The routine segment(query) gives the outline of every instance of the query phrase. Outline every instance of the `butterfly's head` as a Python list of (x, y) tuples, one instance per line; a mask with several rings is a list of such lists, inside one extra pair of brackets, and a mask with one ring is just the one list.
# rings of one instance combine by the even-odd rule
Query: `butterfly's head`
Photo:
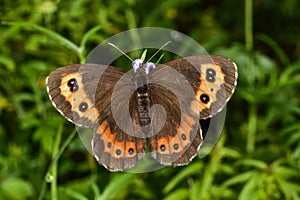
[(151, 62), (148, 62), (144, 64), (142, 59), (135, 59), (132, 63), (132, 68), (133, 66), (134, 73), (136, 73), (141, 70), (143, 69), (144, 70), (146, 74), (148, 74), (155, 68), (155, 64)]

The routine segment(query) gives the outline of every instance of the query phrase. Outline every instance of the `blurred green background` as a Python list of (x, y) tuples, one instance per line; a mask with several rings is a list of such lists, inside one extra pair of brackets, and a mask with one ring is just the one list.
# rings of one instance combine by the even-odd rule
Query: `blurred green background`
[[(1, 1), (0, 12), (1, 23), (0, 30), (0, 199), (76, 199), (80, 200), (93, 199), (189, 199), (197, 200), (222, 199), (273, 199), (300, 199), (300, 80), (300, 1), (294, 0), (277, 1), (271, 0), (224, 1), (192, 0), (167, 0), (163, 1), (129, 0), (112, 1), (80, 0), (71, 1), (49, 0)], [(45, 77), (52, 71), (61, 66), (83, 62), (86, 54), (102, 41), (117, 33), (130, 29), (145, 26), (153, 26), (173, 29), (188, 35), (203, 45), (210, 54), (222, 55), (230, 58), (237, 63), (239, 70), (239, 79), (236, 92), (228, 104), (225, 127), (217, 144), (209, 155), (201, 159), (195, 158), (190, 165), (183, 167), (166, 167), (155, 172), (135, 174), (127, 173), (110, 173), (96, 162), (83, 145), (77, 134), (73, 125), (65, 119), (52, 107), (45, 88)]]

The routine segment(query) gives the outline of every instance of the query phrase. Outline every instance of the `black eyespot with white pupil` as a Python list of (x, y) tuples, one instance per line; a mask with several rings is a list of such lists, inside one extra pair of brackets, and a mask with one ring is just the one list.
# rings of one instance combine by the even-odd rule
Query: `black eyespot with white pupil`
[(128, 152), (131, 156), (134, 152), (134, 149), (133, 148), (129, 148), (128, 151)]
[(68, 84), (69, 87), (74, 86), (76, 83), (77, 85), (77, 80), (74, 78), (73, 78), (69, 80), (67, 84)]
[(216, 75), (216, 71), (210, 68), (206, 70), (207, 75), (212, 75), (212, 76)]
[(67, 83), (68, 87), (69, 87), (71, 92), (76, 92), (79, 88), (78, 83), (77, 85), (77, 80), (74, 78), (70, 79)]
[(215, 82), (216, 71), (210, 68), (206, 70), (206, 80), (209, 82)]
[(201, 102), (206, 104), (207, 103), (211, 100), (210, 99), (208, 95), (206, 94), (202, 94), (200, 97)]
[(160, 146), (160, 150), (164, 152), (166, 150), (166, 146), (163, 144)]
[(178, 150), (179, 146), (176, 142), (173, 146), (174, 149), (177, 150)]
[(85, 102), (84, 102), (79, 105), (79, 109), (81, 112), (85, 112), (88, 108), (88, 104)]
[(121, 155), (121, 150), (119, 149), (117, 149), (116, 152), (117, 155)]

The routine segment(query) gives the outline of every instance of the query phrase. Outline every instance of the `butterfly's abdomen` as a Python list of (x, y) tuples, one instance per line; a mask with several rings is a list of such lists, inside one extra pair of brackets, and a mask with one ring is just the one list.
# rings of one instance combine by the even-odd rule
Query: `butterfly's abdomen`
[(148, 95), (148, 93), (139, 93), (138, 91), (138, 97), (137, 95), (138, 101), (138, 116), (139, 122), (142, 127), (147, 125), (151, 122), (149, 110), (150, 106), (150, 101)]
[(146, 76), (143, 74), (139, 73), (136, 77), (137, 91), (137, 108), (138, 118), (140, 126), (145, 126), (149, 124), (151, 120), (150, 117), (149, 108), (150, 110), (150, 100), (148, 94), (148, 88), (149, 88), (147, 83), (148, 81), (147, 76)]

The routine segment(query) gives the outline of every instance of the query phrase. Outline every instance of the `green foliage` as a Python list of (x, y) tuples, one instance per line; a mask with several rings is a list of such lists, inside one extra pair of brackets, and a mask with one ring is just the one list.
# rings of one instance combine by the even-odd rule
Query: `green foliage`
[[(300, 199), (300, 127), (299, 123), (300, 111), (300, 74), (299, 41), (299, 2), (292, 0), (280, 2), (266, 1), (223, 1), (218, 3), (192, 0), (186, 1), (139, 1), (133, 0), (111, 1), (71, 1), (31, 0), (26, 2), (20, 1), (3, 1), (0, 10), (1, 19), (0, 30), (0, 182), (0, 199), (76, 199), (80, 200), (93, 199), (202, 199), (259, 199)], [(129, 29), (144, 26), (157, 26), (178, 30), (192, 37), (204, 46), (209, 53), (226, 56), (236, 62), (239, 69), (239, 78), (236, 92), (228, 105), (225, 127), (221, 137), (211, 153), (203, 159), (196, 158), (189, 166), (173, 168), (167, 167), (154, 172), (140, 174), (126, 173), (109, 173), (103, 167), (99, 166), (82, 144), (72, 124), (59, 115), (52, 106), (45, 89), (45, 79), (48, 74), (60, 66), (83, 62), (88, 52), (99, 43), (112, 35)], [(164, 62), (167, 57), (159, 58)]]

